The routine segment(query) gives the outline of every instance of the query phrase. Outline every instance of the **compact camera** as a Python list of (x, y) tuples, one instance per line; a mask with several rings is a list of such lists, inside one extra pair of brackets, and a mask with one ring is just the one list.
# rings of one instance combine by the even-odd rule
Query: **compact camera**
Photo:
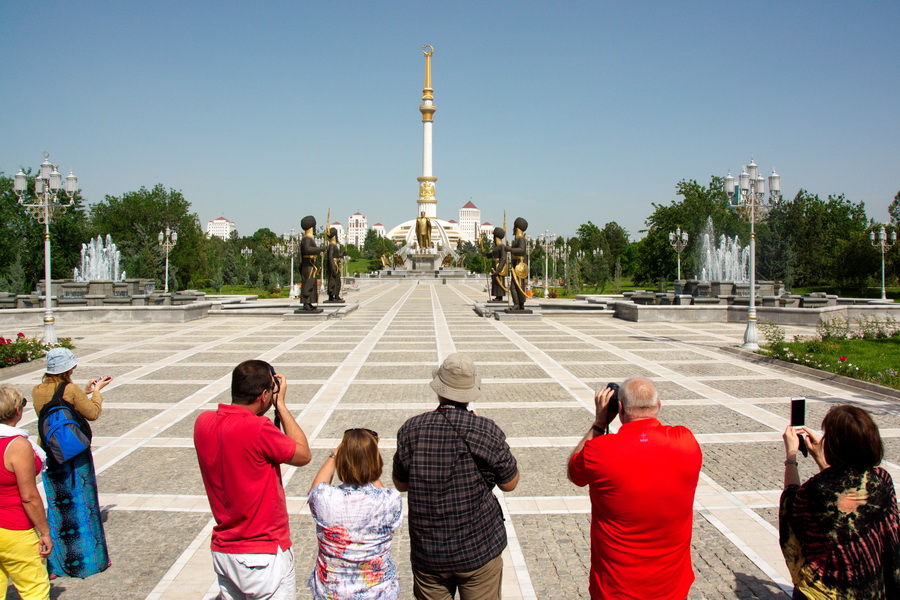
[(611, 397), (607, 406), (607, 413), (610, 422), (619, 412), (619, 384), (615, 383), (608, 383), (606, 387), (614, 390), (613, 394)]

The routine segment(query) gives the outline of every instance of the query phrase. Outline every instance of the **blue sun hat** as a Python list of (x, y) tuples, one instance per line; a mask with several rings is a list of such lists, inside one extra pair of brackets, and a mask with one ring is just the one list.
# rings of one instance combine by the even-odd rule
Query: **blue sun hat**
[(77, 360), (73, 353), (68, 349), (63, 347), (57, 347), (50, 350), (46, 356), (46, 374), (55, 375), (65, 373), (73, 368), (77, 365)]

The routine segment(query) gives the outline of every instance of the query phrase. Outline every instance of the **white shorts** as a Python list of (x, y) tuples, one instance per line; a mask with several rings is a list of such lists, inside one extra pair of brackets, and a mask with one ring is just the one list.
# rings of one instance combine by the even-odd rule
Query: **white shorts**
[(212, 556), (220, 590), (219, 600), (296, 600), (296, 578), (293, 553), (291, 549), (284, 551), (279, 548), (277, 554), (231, 554), (212, 551)]

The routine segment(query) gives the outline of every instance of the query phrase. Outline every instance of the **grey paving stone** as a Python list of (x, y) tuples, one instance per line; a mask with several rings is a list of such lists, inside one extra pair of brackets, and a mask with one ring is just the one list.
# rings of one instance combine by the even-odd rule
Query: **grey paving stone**
[(210, 366), (192, 365), (194, 366), (168, 366), (151, 372), (140, 377), (139, 379), (146, 380), (166, 380), (187, 381), (210, 382), (218, 380), (226, 376), (230, 376), (234, 368), (239, 363), (234, 363), (234, 365), (228, 366), (224, 365)]
[(747, 380), (706, 380), (702, 383), (708, 386), (739, 398), (756, 398), (779, 397), (788, 398), (797, 396), (816, 397), (820, 394), (816, 390), (777, 379), (749, 379)]
[(157, 362), (169, 358), (174, 352), (142, 352), (127, 351), (123, 352), (118, 352), (106, 355), (95, 360), (89, 358), (80, 360), (79, 365), (82, 372), (95, 369), (98, 365), (115, 365), (128, 364), (132, 365), (143, 366)]
[(725, 406), (670, 406), (663, 406), (659, 414), (659, 420), (666, 425), (681, 425), (687, 427), (695, 434), (720, 433), (755, 432), (771, 432), (776, 430)]
[(656, 374), (644, 368), (628, 363), (599, 364), (595, 365), (574, 364), (566, 365), (566, 369), (578, 378), (587, 379), (593, 379), (600, 378), (609, 381), (621, 381), (629, 377), (635, 376), (654, 377)]
[[(779, 440), (771, 442), (717, 443), (701, 443), (703, 455), (703, 471), (719, 484), (729, 491), (783, 490), (784, 464), (785, 455), (783, 442)], [(818, 469), (812, 459), (800, 457), (799, 471), (802, 482), (817, 473)]]
[[(661, 362), (662, 365), (675, 372), (684, 375), (695, 377), (707, 377), (712, 376), (716, 377), (733, 376), (750, 376), (755, 375), (755, 372), (737, 365), (732, 364), (722, 361), (717, 361), (704, 357), (702, 362), (685, 364), (683, 363)], [(676, 360), (681, 358), (674, 354), (669, 357)]]
[(572, 401), (573, 397), (559, 384), (554, 382), (542, 383), (486, 383), (482, 382), (482, 397), (478, 402), (515, 402), (532, 401), (536, 402), (555, 401)]
[(534, 437), (583, 436), (593, 421), (593, 413), (584, 408), (492, 408), (478, 408), (479, 415), (492, 419), (504, 432), (509, 437)]
[(532, 361), (526, 353), (518, 350), (507, 350), (495, 349), (490, 345), (486, 344), (479, 350), (469, 350), (465, 352), (473, 359), (477, 365), (487, 362), (520, 363), (532, 363)]
[[(884, 450), (885, 450), (884, 459), (888, 461), (896, 464), (900, 463), (900, 439), (896, 438), (883, 438)], [(895, 482), (895, 484), (900, 483), (900, 482)]]
[(667, 350), (648, 350), (634, 349), (630, 351), (643, 359), (658, 362), (662, 362), (676, 360), (684, 360), (703, 361), (709, 359), (702, 354), (683, 349), (682, 347), (674, 348)]
[(204, 388), (204, 384), (122, 384), (102, 390), (104, 402), (126, 403), (133, 402), (162, 402), (177, 403)]
[(489, 378), (516, 379), (540, 379), (549, 378), (549, 374), (539, 366), (534, 364), (523, 365), (512, 363), (508, 365), (495, 365), (483, 364), (478, 366), (478, 372), (482, 379)]
[(259, 358), (264, 353), (259, 351), (225, 352), (214, 351), (201, 352), (194, 353), (175, 363), (177, 365), (182, 365), (186, 363), (193, 364), (198, 364), (207, 363), (236, 365), (246, 360)]
[(339, 363), (345, 360), (350, 351), (339, 352), (317, 351), (310, 351), (296, 352), (292, 351), (283, 353), (268, 361), (274, 365), (289, 363), (297, 363), (301, 364), (310, 363), (323, 363), (334, 362)]
[(416, 362), (420, 363), (424, 362), (438, 364), (438, 359), (437, 352), (433, 351), (413, 350), (402, 350), (398, 349), (398, 351), (374, 351), (369, 354), (366, 359), (366, 363), (385, 363), (390, 364)]
[(430, 365), (385, 366), (368, 366), (364, 365), (360, 369), (357, 376), (358, 379), (424, 379), (431, 380), (433, 376), (432, 373), (434, 366)]
[(508, 496), (514, 497), (521, 496), (588, 496), (588, 487), (579, 487), (570, 482), (567, 478), (567, 471), (568, 459), (575, 445), (574, 441), (571, 447), (512, 447), (512, 452), (517, 461), (520, 474), (520, 480), (515, 490), (511, 492), (504, 492)]
[(94, 435), (100, 437), (117, 437), (122, 435), (162, 412), (161, 410), (116, 408), (103, 408), (101, 415), (96, 421), (91, 422), (91, 427)]
[(304, 365), (298, 366), (286, 365), (282, 365), (277, 368), (278, 373), (282, 374), (289, 380), (307, 381), (314, 380), (326, 380), (333, 375), (337, 367), (336, 366), (314, 365)]
[(776, 506), (771, 508), (754, 509), (754, 511), (777, 529), (779, 525), (778, 520), (778, 516), (779, 510)]
[(370, 403), (375, 404), (413, 402), (436, 402), (436, 394), (426, 383), (421, 384), (351, 384), (341, 400), (345, 403)]
[(682, 400), (703, 398), (700, 394), (671, 381), (658, 379), (653, 382), (662, 401), (673, 400)]
[[(211, 516), (202, 514), (169, 512), (104, 510), (104, 526), (112, 565), (105, 571), (85, 579), (62, 577), (51, 582), (51, 598), (62, 600), (142, 600), (147, 597), (185, 548), (198, 535)], [(20, 600), (18, 593), (10, 587), (9, 600)]]
[(560, 363), (577, 362), (613, 362), (623, 360), (620, 356), (614, 353), (596, 349), (598, 350), (549, 350), (545, 352), (553, 359)]
[(205, 491), (200, 474), (196, 454), (193, 448), (139, 448), (109, 468), (98, 475), (98, 488), (101, 493), (128, 493), (165, 494), (185, 494), (204, 495)]

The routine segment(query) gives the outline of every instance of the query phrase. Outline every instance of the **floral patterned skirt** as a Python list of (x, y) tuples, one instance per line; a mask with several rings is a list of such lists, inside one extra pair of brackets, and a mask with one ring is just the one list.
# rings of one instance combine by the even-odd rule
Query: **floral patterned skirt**
[(54, 545), (52, 553), (48, 559), (48, 570), (51, 575), (84, 578), (108, 569), (110, 563), (100, 509), (92, 454), (89, 449), (61, 465), (50, 464), (42, 477), (48, 502), (48, 520)]

